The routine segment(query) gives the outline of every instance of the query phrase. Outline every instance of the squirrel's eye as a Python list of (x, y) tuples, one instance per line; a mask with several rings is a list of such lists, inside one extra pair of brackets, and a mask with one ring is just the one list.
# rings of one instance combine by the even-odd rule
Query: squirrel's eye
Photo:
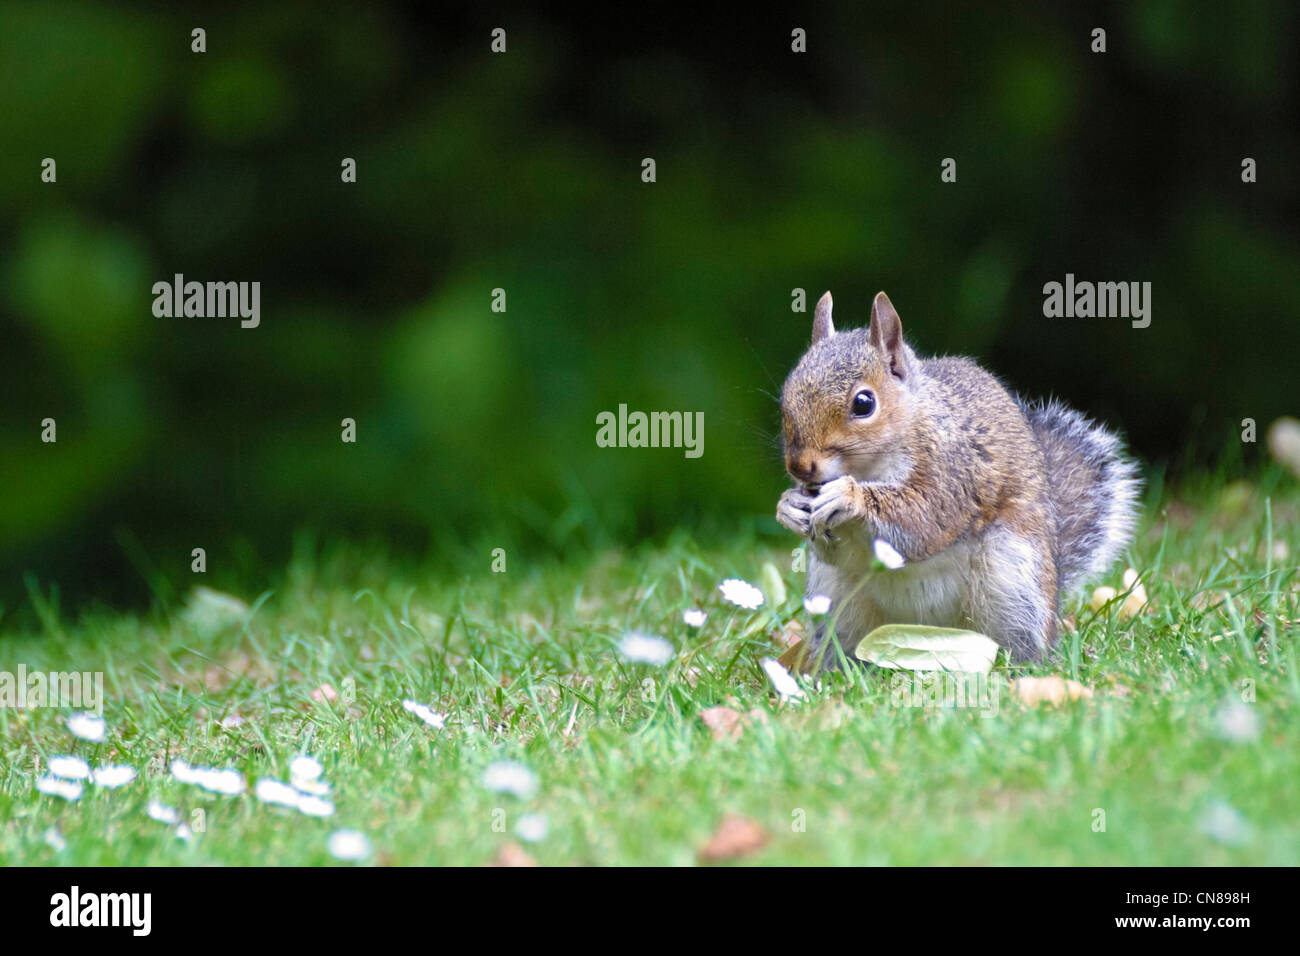
[(854, 417), (865, 418), (870, 416), (876, 409), (876, 400), (874, 394), (869, 390), (865, 389), (860, 391), (854, 396), (852, 404), (852, 413)]

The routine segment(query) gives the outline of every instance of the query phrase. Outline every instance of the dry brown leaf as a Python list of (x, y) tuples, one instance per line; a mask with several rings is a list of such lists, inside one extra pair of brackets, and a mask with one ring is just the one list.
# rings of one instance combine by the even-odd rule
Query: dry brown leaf
[(1010, 689), (1014, 698), (1029, 706), (1045, 704), (1056, 706), (1068, 701), (1074, 701), (1084, 698), (1090, 698), (1094, 695), (1091, 689), (1071, 679), (1055, 676), (1039, 677), (1023, 677), (1013, 682)]
[(789, 648), (795, 646), (804, 639), (806, 633), (802, 623), (797, 620), (788, 621), (777, 636), (777, 645)]
[[(754, 724), (766, 722), (767, 714), (759, 708), (752, 709), (747, 713), (743, 713), (730, 706), (717, 705), (706, 709), (700, 714), (702, 720), (712, 731), (714, 740), (737, 739), (741, 735), (745, 728)], [(728, 703), (739, 704), (734, 698), (728, 697)]]
[(1094, 590), (1090, 602), (1090, 608), (1095, 612), (1100, 611), (1122, 593), (1128, 593), (1118, 611), (1118, 617), (1123, 620), (1128, 620), (1140, 614), (1150, 601), (1135, 569), (1127, 568), (1123, 575), (1123, 592), (1108, 586), (1099, 587)]
[(502, 846), (493, 860), (487, 865), (491, 867), (533, 867), (538, 866), (537, 862), (516, 843), (510, 842)]
[(814, 712), (813, 718), (817, 729), (824, 731), (831, 731), (840, 728), (856, 717), (856, 713), (852, 707), (839, 700), (831, 700)]
[(1115, 588), (1107, 586), (1102, 586), (1095, 589), (1090, 600), (1090, 609), (1095, 612), (1101, 610), (1107, 604), (1116, 598), (1117, 592)]
[(766, 831), (757, 823), (751, 819), (734, 813), (727, 813), (705, 846), (699, 850), (699, 860), (704, 863), (712, 863), (723, 862), (754, 854), (766, 846), (768, 839)]
[(815, 670), (814, 662), (808, 653), (809, 649), (807, 642), (800, 641), (791, 646), (778, 658), (778, 662), (788, 671), (792, 674), (812, 674)]
[(732, 739), (738, 738), (743, 731), (743, 716), (740, 712), (725, 706), (714, 706), (701, 711), (700, 716), (705, 725), (709, 727), (715, 740)]

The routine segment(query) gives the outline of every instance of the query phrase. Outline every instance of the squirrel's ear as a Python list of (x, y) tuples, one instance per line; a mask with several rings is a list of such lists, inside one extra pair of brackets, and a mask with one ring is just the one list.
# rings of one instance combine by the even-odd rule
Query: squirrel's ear
[(906, 352), (901, 327), (901, 321), (886, 293), (881, 290), (874, 299), (870, 318), (870, 342), (876, 348), (888, 365), (892, 374), (901, 379), (905, 379), (908, 373)]
[(819, 300), (815, 308), (812, 337), (812, 341), (816, 342), (835, 333), (832, 318), (832, 299), (831, 294), (828, 290)]

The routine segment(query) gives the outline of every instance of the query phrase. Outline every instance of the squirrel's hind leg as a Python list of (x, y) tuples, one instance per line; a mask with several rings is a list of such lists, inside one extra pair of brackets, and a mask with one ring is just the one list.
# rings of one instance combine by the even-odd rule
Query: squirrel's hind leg
[(1006, 649), (1012, 662), (1038, 661), (1052, 646), (1055, 639), (1058, 593), (1055, 568), (1046, 548), (1006, 526), (989, 529), (982, 546), (972, 558), (972, 567), (969, 615), (975, 627)]

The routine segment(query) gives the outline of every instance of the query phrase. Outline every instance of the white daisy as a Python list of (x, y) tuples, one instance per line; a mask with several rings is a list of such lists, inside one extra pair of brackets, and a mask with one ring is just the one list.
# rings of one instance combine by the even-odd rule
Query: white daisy
[(876, 539), (873, 544), (873, 549), (877, 560), (889, 570), (897, 570), (904, 566), (905, 562), (903, 557), (887, 542), (882, 539)]
[(1257, 739), (1260, 733), (1260, 720), (1255, 709), (1240, 700), (1229, 699), (1218, 707), (1215, 714), (1216, 732), (1221, 739), (1236, 743), (1248, 743)]
[(619, 647), (620, 652), (628, 661), (645, 663), (657, 666), (664, 666), (672, 659), (674, 652), (672, 645), (663, 638), (639, 633), (629, 633), (622, 640)]
[(325, 817), (333, 815), (335, 808), (332, 802), (320, 797), (309, 795), (300, 795), (297, 808), (302, 814), (318, 817)]
[(707, 619), (707, 615), (704, 611), (697, 609), (688, 609), (683, 612), (683, 619), (686, 624), (693, 628), (699, 628), (703, 626)]
[(146, 807), (146, 812), (150, 818), (162, 823), (172, 825), (178, 824), (180, 820), (180, 814), (176, 809), (156, 801), (150, 801)]
[(756, 609), (764, 603), (764, 597), (761, 591), (753, 585), (742, 579), (725, 579), (719, 587), (724, 599), (736, 606), (751, 610)]
[(69, 801), (79, 800), (83, 792), (83, 786), (80, 782), (66, 780), (51, 776), (44, 776), (36, 780), (35, 787), (41, 793), (60, 797)]
[(136, 776), (136, 770), (128, 765), (119, 765), (109, 764), (93, 769), (92, 774), (92, 780), (95, 785), (111, 789), (116, 789), (133, 781)]
[(301, 781), (313, 782), (319, 779), (323, 772), (323, 768), (319, 761), (310, 756), (300, 755), (293, 758), (290, 763), (290, 776), (296, 785)]
[(435, 712), (429, 707), (410, 699), (402, 700), (403, 708), (416, 716), (427, 724), (437, 729), (443, 729), (445, 725), (445, 716)]
[(1253, 835), (1253, 829), (1243, 815), (1228, 803), (1221, 801), (1216, 801), (1207, 808), (1199, 822), (1200, 831), (1220, 843), (1237, 846), (1249, 843)]
[(241, 773), (233, 769), (207, 769), (199, 783), (203, 788), (215, 792), (228, 795), (236, 795), (243, 792), (245, 788), (244, 778)]
[(70, 716), (67, 720), (68, 729), (76, 736), (82, 739), (94, 742), (102, 742), (106, 735), (106, 724), (103, 718), (89, 713), (84, 712)]
[(372, 851), (371, 843), (365, 835), (356, 830), (348, 829), (343, 829), (333, 832), (330, 836), (328, 842), (328, 848), (331, 855), (337, 859), (348, 861), (359, 861), (368, 858)]
[(297, 789), (291, 786), (270, 778), (263, 778), (258, 781), (254, 789), (254, 796), (261, 802), (290, 807), (296, 809), (302, 796)]
[(483, 777), (483, 786), (490, 791), (509, 793), (521, 799), (528, 799), (536, 792), (538, 784), (536, 776), (527, 766), (515, 761), (498, 761), (490, 765), (486, 770)]
[(782, 701), (803, 699), (805, 694), (786, 668), (778, 660), (771, 658), (765, 658), (760, 662)]
[(548, 830), (548, 823), (546, 817), (540, 814), (524, 814), (518, 820), (516, 826), (516, 834), (522, 839), (528, 842), (538, 842), (546, 837)]
[(58, 755), (50, 758), (48, 762), (49, 773), (55, 777), (67, 780), (84, 780), (90, 776), (91, 770), (88, 763), (79, 757), (66, 755)]
[(831, 600), (827, 595), (814, 595), (805, 599), (803, 603), (805, 608), (808, 613), (814, 616), (818, 616), (826, 614), (830, 610)]
[(218, 769), (202, 767), (192, 767), (184, 761), (177, 759), (171, 763), (171, 773), (180, 782), (194, 784), (210, 791), (228, 795), (236, 795), (244, 791), (245, 783), (241, 773), (233, 769)]

